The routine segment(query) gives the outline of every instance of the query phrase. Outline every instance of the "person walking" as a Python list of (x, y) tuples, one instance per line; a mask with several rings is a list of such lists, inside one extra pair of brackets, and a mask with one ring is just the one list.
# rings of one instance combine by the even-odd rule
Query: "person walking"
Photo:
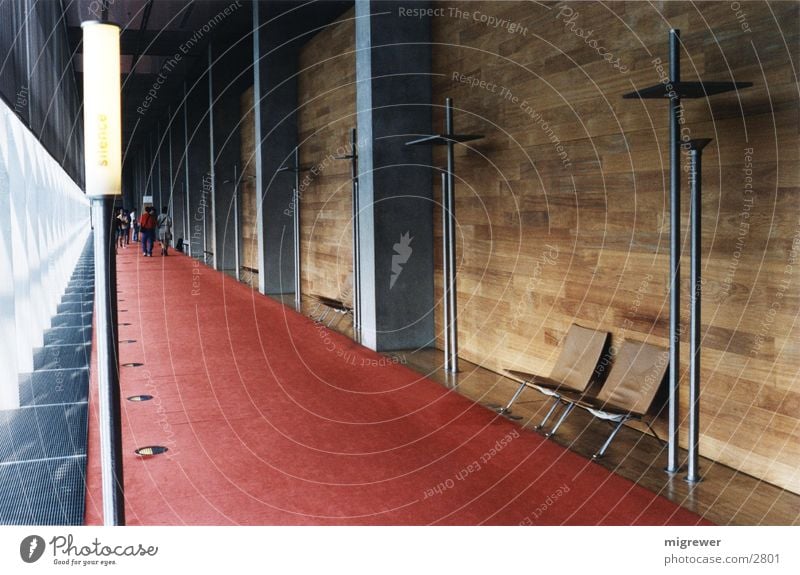
[(168, 256), (168, 249), (171, 236), (172, 221), (168, 214), (168, 208), (164, 205), (161, 215), (160, 213), (157, 220), (159, 240), (161, 245), (161, 256)]
[(122, 208), (116, 210), (116, 212), (112, 221), (114, 242), (115, 248), (119, 248), (121, 244), (122, 222)]
[(130, 244), (131, 240), (131, 236), (134, 230), (133, 230), (135, 222), (135, 211), (126, 212), (128, 219), (128, 228), (126, 232), (125, 242), (126, 246)]
[(130, 219), (132, 224), (133, 230), (133, 241), (138, 243), (139, 239), (139, 222), (136, 216), (136, 212), (132, 210)]
[(124, 208), (119, 208), (116, 218), (116, 238), (117, 246), (123, 248), (127, 246), (125, 240), (128, 232), (129, 222), (128, 215)]
[(152, 215), (153, 207), (147, 206), (139, 221), (140, 232), (142, 243), (142, 248), (143, 256), (148, 257), (152, 257), (152, 253), (155, 236), (155, 232), (157, 224), (156, 218)]

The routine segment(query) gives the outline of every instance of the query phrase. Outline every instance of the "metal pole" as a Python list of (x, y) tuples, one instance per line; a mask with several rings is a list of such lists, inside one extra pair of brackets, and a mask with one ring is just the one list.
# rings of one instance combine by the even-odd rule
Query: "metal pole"
[(447, 188), (448, 178), (446, 172), (441, 172), (442, 214), (443, 244), (443, 323), (444, 355), (443, 368), (445, 372), (451, 372), (450, 359), (451, 361), (450, 348), (449, 313), (448, 287), (449, 271), (449, 265), (447, 241), (448, 211), (448, 199)]
[(264, 195), (263, 184), (264, 180), (262, 151), (262, 138), (263, 140), (261, 113), (262, 108), (261, 69), (261, 31), (260, 2), (252, 2), (252, 43), (253, 81), (253, 127), (255, 139), (253, 158), (255, 166), (256, 234), (257, 260), (256, 265), (258, 276), (258, 289), (261, 294), (266, 294), (266, 275), (265, 216), (263, 207)]
[[(456, 262), (455, 212), (454, 189), (455, 185), (454, 170), (454, 142), (450, 139), (447, 144), (447, 156), (446, 217), (447, 226), (444, 233), (445, 254), (447, 261), (446, 293), (446, 308), (447, 317), (446, 328), (449, 333), (449, 349), (445, 352), (450, 356), (445, 368), (452, 372), (458, 372), (458, 348), (457, 313)], [(454, 135), (453, 116), (453, 103), (451, 98), (446, 98), (446, 132), (448, 136)]]
[(353, 185), (353, 190), (354, 204), (353, 208), (354, 214), (354, 265), (354, 277), (353, 282), (354, 288), (353, 297), (354, 319), (354, 334), (356, 341), (360, 343), (362, 338), (361, 333), (361, 301), (360, 246), (360, 224), (358, 219), (360, 210), (360, 204), (358, 196), (359, 192), (359, 184), (358, 180), (354, 180)]
[(234, 166), (234, 176), (233, 180), (234, 186), (233, 195), (234, 207), (233, 205), (234, 213), (235, 252), (235, 259), (236, 271), (235, 276), (238, 282), (240, 280), (240, 271), (241, 267), (240, 262), (240, 248), (239, 244), (240, 240), (239, 219), (238, 194), (239, 186), (239, 182), (236, 163)]
[(154, 192), (156, 183), (158, 186), (158, 201), (156, 202), (154, 193), (154, 205), (156, 209), (156, 214), (160, 214), (163, 203), (162, 185), (161, 176), (161, 151), (163, 139), (159, 140), (161, 133), (160, 126), (160, 122), (157, 122), (156, 131), (157, 129), (155, 157), (154, 161), (156, 176), (154, 179)]
[(670, 81), (675, 92), (670, 96), (670, 274), (670, 306), (669, 329), (670, 338), (669, 359), (669, 411), (668, 434), (668, 461), (666, 471), (670, 473), (676, 473), (681, 470), (678, 460), (680, 415), (679, 406), (680, 366), (680, 250), (681, 246), (680, 171), (680, 128), (679, 123), (680, 103), (676, 85), (680, 80), (680, 60), (679, 43), (680, 31), (674, 28), (670, 33)]
[(184, 96), (183, 100), (184, 154), (184, 172), (185, 200), (186, 230), (184, 235), (188, 238), (189, 248), (188, 255), (192, 257), (194, 249), (194, 234), (192, 233), (189, 180), (189, 167), (188, 115), (188, 98), (186, 84), (184, 81), (183, 88)]
[(118, 332), (116, 323), (117, 309), (116, 274), (116, 258), (115, 247), (111, 233), (113, 218), (114, 196), (100, 196), (92, 198), (93, 212), (97, 220), (94, 232), (96, 334), (97, 352), (97, 377), (99, 397), (100, 454), (101, 462), (104, 524), (108, 526), (125, 525), (123, 480), (119, 374), (118, 363)]
[(690, 380), (688, 465), (687, 482), (694, 483), (701, 481), (699, 470), (699, 428), (700, 386), (702, 274), (701, 260), (702, 217), (702, 150), (711, 140), (692, 140), (690, 144), (691, 176), (691, 283), (692, 289), (690, 331)]
[(352, 295), (353, 303), (353, 316), (354, 338), (357, 342), (361, 342), (361, 335), (360, 330), (361, 326), (360, 291), (360, 240), (358, 182), (358, 172), (357, 163), (358, 159), (357, 150), (357, 137), (356, 128), (352, 128), (350, 132), (351, 148), (351, 166), (353, 229), (353, 291)]
[(293, 219), (294, 253), (295, 308), (300, 313), (302, 309), (301, 292), (300, 257), (300, 207), (299, 203), (300, 199), (299, 189), (300, 185), (300, 176), (299, 147), (295, 149), (295, 164), (294, 166), (295, 178)]
[[(173, 161), (172, 138), (172, 132), (174, 121), (171, 111), (171, 107), (168, 107), (169, 126), (168, 130), (169, 176), (169, 198), (167, 204), (169, 207), (169, 217), (173, 224), (173, 227), (170, 232), (174, 238), (174, 190)], [(168, 246), (171, 241), (171, 237), (167, 242)], [(174, 247), (174, 242), (171, 243)]]
[[(215, 270), (219, 269), (217, 263), (216, 226), (216, 216), (215, 212), (216, 206), (216, 186), (214, 132), (213, 95), (212, 68), (213, 68), (212, 45), (208, 44), (208, 111), (209, 133), (210, 171), (210, 205), (205, 206), (206, 211), (204, 214), (204, 249), (203, 260), (206, 261), (207, 252), (206, 223), (210, 210), (211, 246), (213, 250), (212, 259), (212, 266)], [(205, 201), (205, 189), (203, 199)]]

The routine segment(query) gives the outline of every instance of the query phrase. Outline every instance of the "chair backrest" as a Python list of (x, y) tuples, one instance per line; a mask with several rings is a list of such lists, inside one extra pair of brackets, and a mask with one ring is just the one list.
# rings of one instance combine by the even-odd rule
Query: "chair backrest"
[(598, 400), (625, 411), (639, 415), (647, 414), (664, 377), (669, 361), (669, 351), (665, 348), (641, 342), (625, 340), (615, 358), (613, 366), (604, 385), (597, 396)]
[(572, 324), (562, 342), (562, 348), (555, 365), (551, 372), (550, 379), (560, 382), (577, 391), (585, 391), (589, 384), (599, 361), (609, 334), (605, 332), (590, 329)]

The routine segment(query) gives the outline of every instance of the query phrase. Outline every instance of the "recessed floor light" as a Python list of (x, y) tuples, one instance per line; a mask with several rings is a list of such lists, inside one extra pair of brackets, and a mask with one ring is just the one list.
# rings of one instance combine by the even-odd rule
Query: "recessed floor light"
[(144, 365), (143, 363), (133, 362), (129, 362), (131, 363), (126, 363), (122, 364), (122, 366), (127, 367), (139, 367)]
[(163, 446), (146, 446), (135, 450), (135, 454), (142, 456), (151, 456), (161, 454), (168, 451), (168, 448)]
[(129, 326), (133, 324), (131, 323), (122, 323), (119, 325), (124, 326)]
[(138, 340), (132, 339), (129, 339), (125, 340), (120, 340), (120, 343), (134, 343)]

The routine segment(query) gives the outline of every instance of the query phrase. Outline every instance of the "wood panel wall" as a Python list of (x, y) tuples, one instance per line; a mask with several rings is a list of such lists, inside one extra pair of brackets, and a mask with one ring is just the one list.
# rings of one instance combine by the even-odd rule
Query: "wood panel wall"
[(252, 285), (258, 286), (257, 275), (253, 276), (252, 270), (259, 270), (257, 235), (257, 191), (255, 181), (256, 166), (254, 161), (255, 145), (255, 133), (253, 115), (253, 88), (252, 86), (241, 95), (241, 153), (242, 179), (240, 187), (240, 208), (242, 220), (242, 265), (247, 269), (242, 278)]
[[(454, 97), (457, 132), (487, 134), (472, 150), (460, 149), (457, 157), (458, 277), (460, 356), (496, 371), (510, 366), (547, 374), (556, 359), (558, 343), (572, 323), (611, 331), (615, 345), (628, 338), (667, 346), (669, 245), (667, 101), (622, 100), (623, 93), (661, 81), (653, 58), (667, 62), (668, 28), (680, 28), (684, 45), (682, 79), (753, 81), (754, 88), (705, 100), (684, 101), (687, 135), (714, 138), (703, 157), (703, 321), (701, 454), (800, 494), (800, 331), (795, 323), (800, 302), (800, 179), (798, 149), (798, 89), (791, 61), (800, 52), (798, 3), (740, 3), (738, 14), (729, 2), (693, 3), (676, 2), (572, 3), (436, 3), (447, 12), (432, 20), (434, 105)], [(688, 312), (688, 260), (684, 260), (683, 309)], [(683, 186), (683, 222), (688, 222), (688, 175)], [(684, 323), (683, 370), (687, 369), (688, 323)], [(681, 408), (688, 413), (685, 372)], [(509, 23), (494, 27), (480, 15)], [(435, 127), (443, 122), (440, 108), (434, 118)]]
[[(682, 29), (684, 79), (754, 81), (754, 88), (708, 100), (684, 101), (687, 135), (715, 139), (704, 153), (703, 187), (703, 381), (701, 454), (800, 494), (800, 330), (794, 325), (800, 301), (800, 212), (797, 80), (789, 59), (798, 53), (800, 9), (796, 3), (740, 3), (738, 13), (729, 2), (579, 3), (468, 2), (434, 4), (447, 12), (432, 19), (434, 105), (455, 98), (457, 132), (486, 134), (487, 138), (457, 152), (458, 275), (460, 356), (494, 371), (515, 367), (547, 374), (555, 361), (559, 342), (572, 322), (610, 331), (617, 346), (625, 337), (667, 346), (669, 249), (667, 102), (622, 100), (622, 94), (660, 81), (654, 58), (667, 62), (667, 33), (670, 26)], [(302, 201), (302, 291), (349, 300), (351, 267), (349, 164), (325, 159), (348, 141), (348, 130), (355, 124), (354, 33), (351, 11), (311, 40), (300, 55), (298, 120), (302, 162), (318, 166), (319, 173), (304, 186)], [(686, 415), (688, 339), (684, 337), (682, 409)], [(688, 259), (683, 261), (684, 324), (688, 330)], [(688, 175), (683, 186), (683, 222), (688, 222)], [(437, 301), (441, 293), (441, 260), (436, 269)], [(443, 111), (435, 109), (434, 126), (441, 126)], [(437, 226), (435, 241), (441, 246), (441, 230)]]
[(349, 154), (350, 130), (356, 123), (355, 110), (356, 94), (354, 40), (354, 8), (339, 17), (336, 24), (322, 30), (304, 46), (299, 55), (298, 96), (298, 136), (301, 164), (313, 166), (315, 171), (301, 174), (300, 218), (301, 222), (301, 284), (303, 295), (317, 294), (352, 303), (352, 228), (351, 224), (352, 194), (349, 161), (332, 159), (336, 156)]

